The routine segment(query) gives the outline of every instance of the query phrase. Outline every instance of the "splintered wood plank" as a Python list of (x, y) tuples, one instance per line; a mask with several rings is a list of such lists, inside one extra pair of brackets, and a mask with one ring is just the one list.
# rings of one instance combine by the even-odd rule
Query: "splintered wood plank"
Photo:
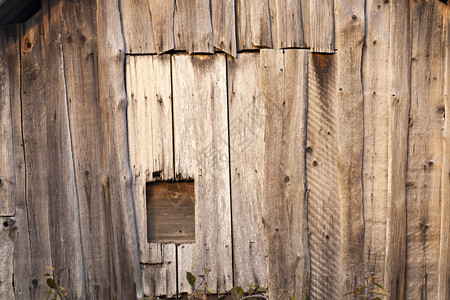
[(340, 219), (337, 170), (336, 107), (335, 89), (336, 79), (336, 56), (320, 54), (311, 54), (309, 58), (308, 105), (306, 154), (307, 160), (307, 183), (310, 190), (307, 198), (308, 204), (308, 217), (311, 260), (311, 299), (331, 299), (341, 297), (337, 293), (339, 278)]
[[(26, 283), (21, 284), (24, 295), (29, 293), (29, 299), (38, 299), (42, 297), (42, 291), (46, 288), (46, 284), (42, 278), (43, 266), (53, 265), (51, 254), (49, 195), (47, 176), (48, 172), (47, 119), (47, 112), (45, 88), (46, 81), (45, 74), (45, 63), (40, 34), (42, 27), (42, 14), (38, 13), (23, 26), (21, 39), (21, 80), (22, 92), (21, 90), (23, 126), (23, 139), (25, 155), (26, 185), (26, 204), (28, 223), (29, 243), (20, 245), (31, 248), (28, 259), (32, 267), (26, 277)], [(26, 226), (22, 223), (17, 226)]]
[[(184, 50), (191, 54), (194, 53), (214, 53), (214, 46), (211, 14), (210, 1), (208, 0), (175, 0), (174, 26), (175, 46), (175, 50)], [(228, 30), (232, 30), (232, 28), (227, 28)]]
[(118, 1), (107, 1), (99, 0), (97, 4), (97, 37), (103, 37), (98, 39), (98, 91), (100, 108), (101, 134), (103, 150), (102, 181), (105, 198), (108, 229), (108, 237), (110, 245), (111, 273), (111, 297), (115, 299), (132, 299), (143, 295), (139, 261), (139, 250), (135, 208), (133, 200), (134, 196), (128, 151), (127, 132), (127, 99), (125, 85), (124, 63), (125, 57), (124, 41), (122, 35)]
[(14, 218), (16, 225), (12, 227), (14, 231), (14, 295), (16, 299), (31, 299), (30, 283), (31, 265), (30, 258), (31, 256), (29, 227), (28, 222), (28, 215), (26, 199), (25, 180), (25, 172), (24, 149), (22, 131), (22, 107), (21, 92), (20, 88), (21, 80), (20, 71), (21, 73), (20, 54), (21, 54), (20, 41), (21, 38), (18, 24), (7, 27), (3, 27), (5, 36), (8, 46), (6, 49), (9, 78), (11, 105), (13, 128), (13, 145), (15, 168), (15, 216)]
[[(273, 47), (276, 49), (289, 48), (305, 48), (303, 25), (302, 22), (302, 14), (303, 16), (301, 0), (269, 0), (271, 23), (273, 43)], [(309, 15), (309, 10), (305, 13)]]
[(263, 213), (263, 221), (266, 245), (265, 246), (268, 257), (269, 295), (276, 298), (280, 290), (286, 289), (289, 295), (298, 299), (305, 299), (309, 294), (309, 269), (310, 258), (308, 246), (307, 221), (307, 209), (305, 199), (305, 154), (306, 126), (307, 86), (307, 51), (299, 50), (262, 50), (260, 66), (262, 88), (266, 113), (265, 124), (265, 135), (263, 187), (264, 194)]
[(14, 232), (16, 228), (15, 221), (14, 219), (6, 217), (0, 217), (0, 265), (2, 266), (0, 270), (0, 299), (15, 299), (14, 292), (14, 258), (13, 260), (14, 252)]
[[(123, 0), (121, 3), (122, 21), (124, 32), (124, 37), (126, 45), (126, 53), (136, 53), (143, 54), (156, 53), (155, 44), (153, 34), (152, 16), (150, 11), (149, 0)], [(171, 2), (169, 1), (157, 1), (160, 2)]]
[[(448, 218), (448, 213), (450, 210), (450, 118), (446, 116), (443, 129), (443, 153), (441, 182), (442, 186), (441, 215), (440, 242), (439, 270), (438, 287), (438, 299), (446, 299), (450, 298), (450, 218)], [(450, 89), (450, 51), (448, 46), (446, 49), (446, 69), (444, 75), (445, 80), (444, 95), (444, 108), (447, 115), (450, 110), (450, 99), (449, 95)], [(443, 38), (446, 40), (447, 46), (450, 42), (450, 13), (447, 11), (444, 22), (446, 37)]]
[(11, 106), (12, 92), (12, 88), (18, 88), (11, 85), (10, 80), (7, 52), (8, 46), (8, 40), (7, 33), (2, 30), (0, 33), (0, 200), (0, 216), (13, 216), (15, 212), (15, 165), (13, 147), (13, 127)]
[(170, 1), (148, 0), (149, 5), (151, 13), (153, 33), (154, 42), (156, 50), (158, 54), (164, 53), (170, 50), (174, 49), (175, 44), (174, 37), (174, 1)]
[(218, 54), (214, 56), (196, 55), (198, 56), (176, 55), (172, 57), (175, 158), (175, 168), (177, 176), (184, 179), (191, 178), (195, 180), (195, 244), (183, 244), (178, 247), (178, 292), (191, 292), (191, 288), (186, 279), (186, 270), (197, 276), (203, 273), (202, 267), (211, 269), (208, 279), (208, 283), (211, 293), (224, 292), (232, 288), (232, 254), (231, 231), (229, 165), (227, 113), (226, 70), (226, 58), (224, 54)]
[(335, 41), (334, 2), (333, 0), (324, 0), (320, 1), (310, 1), (310, 48), (312, 52), (327, 53), (334, 53), (335, 49)]
[(442, 4), (436, 1), (413, 2), (412, 13), (412, 47), (410, 124), (408, 144), (407, 197), (407, 250), (405, 299), (419, 298), (421, 294), (431, 299), (438, 299), (440, 236), (441, 224), (442, 182), (443, 132), (445, 117), (445, 104), (443, 96), (445, 88), (445, 61), (447, 44), (444, 35), (444, 16)]
[(127, 88), (129, 102), (128, 111), (128, 132), (130, 163), (133, 175), (134, 201), (135, 201), (139, 240), (140, 258), (143, 273), (144, 295), (149, 296), (176, 296), (176, 264), (175, 245), (148, 243), (147, 229), (146, 182), (158, 179), (165, 180), (174, 179), (172, 132), (172, 108), (170, 55), (163, 55), (159, 56), (127, 56), (126, 72)]
[(362, 76), (361, 70), (363, 45), (365, 40), (364, 32), (365, 28), (365, 8), (364, 3), (358, 0), (336, 0), (336, 44), (339, 51), (336, 53), (338, 70), (336, 80), (337, 91), (336, 98), (336, 126), (337, 148), (336, 158), (337, 168), (337, 183), (340, 205), (340, 258), (338, 295), (343, 295), (353, 290), (359, 285), (364, 284), (364, 245), (365, 227), (363, 197), (363, 158), (364, 136)]
[(389, 120), (388, 139), (388, 186), (387, 209), (386, 250), (384, 287), (390, 294), (392, 299), (400, 299), (404, 298), (405, 278), (406, 250), (406, 175), (408, 144), (408, 130), (410, 102), (410, 67), (411, 60), (410, 37), (410, 0), (402, 0), (391, 3), (390, 12), (389, 68), (388, 77), (389, 82), (388, 89)]
[[(57, 271), (66, 268), (71, 272), (61, 272), (60, 277), (61, 281), (65, 283), (65, 288), (76, 298), (84, 297), (86, 284), (84, 276), (79, 209), (75, 178), (68, 104), (64, 67), (64, 62), (62, 40), (62, 29), (60, 25), (64, 17), (61, 9), (64, 2), (56, 1), (43, 1), (43, 20), (44, 28), (41, 49), (43, 56), (44, 64), (40, 74), (43, 76), (45, 93), (46, 123), (45, 130), (46, 138), (38, 142), (47, 144), (45, 177), (48, 188), (48, 204), (50, 227), (50, 239), (52, 259), (52, 265)], [(35, 103), (29, 103), (31, 109), (35, 109)]]
[(237, 60), (228, 56), (228, 90), (231, 170), (233, 233), (234, 265), (234, 273), (235, 285), (244, 286), (250, 282), (254, 282), (266, 287), (268, 282), (266, 271), (267, 266), (266, 251), (266, 245), (262, 215), (263, 211), (264, 159), (264, 142), (265, 120), (264, 101), (261, 86), (260, 60), (258, 53), (242, 53)]
[(111, 298), (111, 281), (108, 236), (106, 214), (106, 204), (102, 186), (102, 142), (100, 138), (101, 126), (100, 117), (100, 105), (98, 101), (97, 60), (96, 7), (91, 1), (71, 2), (66, 1), (63, 5), (62, 12), (64, 17), (61, 24), (62, 28), (64, 64), (73, 155), (77, 194), (80, 214), (81, 236), (83, 248), (83, 259), (86, 284), (86, 294), (98, 299)]
[(214, 47), (215, 47), (235, 57), (237, 56), (237, 46), (235, 22), (235, 0), (211, 0), (212, 23), (214, 43)]
[(364, 100), (364, 152), (363, 156), (364, 216), (365, 224), (364, 247), (364, 278), (375, 275), (384, 278), (384, 266), (386, 250), (386, 205), (388, 180), (387, 175), (387, 167), (388, 155), (387, 151), (388, 121), (388, 104), (387, 100), (388, 82), (387, 78), (389, 59), (389, 5), (383, 0), (369, 0), (367, 4), (367, 12), (366, 16), (367, 32), (365, 48), (363, 53), (362, 80)]
[(272, 37), (269, 10), (269, 4), (267, 0), (256, 0), (252, 1), (244, 0), (239, 0), (236, 2), (238, 31), (238, 50), (244, 50), (266, 48), (272, 48)]

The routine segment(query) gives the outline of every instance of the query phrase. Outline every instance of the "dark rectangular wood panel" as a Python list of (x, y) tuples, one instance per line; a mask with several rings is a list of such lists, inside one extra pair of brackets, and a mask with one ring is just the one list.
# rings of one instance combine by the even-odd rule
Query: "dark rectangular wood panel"
[(146, 184), (148, 235), (148, 242), (169, 243), (174, 243), (178, 244), (185, 243), (191, 243), (195, 242), (195, 204), (194, 181), (186, 181), (184, 182), (151, 182)]

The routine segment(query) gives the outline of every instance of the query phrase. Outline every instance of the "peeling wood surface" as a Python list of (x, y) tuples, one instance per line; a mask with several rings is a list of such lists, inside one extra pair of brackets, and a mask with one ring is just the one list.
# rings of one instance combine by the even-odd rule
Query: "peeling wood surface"
[(247, 0), (237, 0), (236, 4), (238, 27), (238, 49), (241, 50), (257, 49), (262, 48), (272, 48), (272, 39), (269, 6), (269, 2), (265, 0), (245, 1)]
[(191, 288), (186, 279), (186, 270), (195, 274), (203, 274), (202, 268), (210, 268), (211, 272), (208, 276), (208, 285), (212, 293), (224, 292), (232, 288), (232, 252), (230, 206), (230, 190), (228, 140), (228, 132), (226, 74), (226, 57), (222, 53), (214, 56), (200, 55), (196, 56), (176, 55), (172, 57), (173, 91), (175, 173), (182, 178), (191, 178), (195, 180), (196, 244), (178, 245), (178, 271), (179, 293), (190, 292)]
[(8, 46), (8, 38), (6, 32), (0, 32), (0, 82), (5, 83), (0, 85), (0, 200), (0, 216), (13, 216), (15, 212), (15, 166), (13, 147), (13, 124), (11, 106), (11, 101), (13, 98), (14, 86), (11, 87), (7, 54)]
[(266, 114), (265, 123), (265, 136), (263, 186), (263, 212), (262, 216), (266, 243), (265, 245), (268, 264), (269, 288), (269, 296), (274, 298), (284, 289), (290, 292), (291, 296), (300, 299), (306, 298), (309, 293), (309, 265), (310, 261), (308, 245), (306, 212), (307, 208), (304, 201), (305, 191), (305, 154), (306, 126), (307, 84), (307, 51), (295, 50), (262, 50), (260, 66), (262, 90)]
[(237, 57), (236, 23), (235, 16), (235, 0), (211, 0), (211, 5), (212, 23), (214, 43), (214, 47), (223, 51), (228, 54), (232, 55), (233, 57)]
[(266, 272), (267, 260), (265, 253), (267, 245), (264, 233), (263, 214), (264, 199), (263, 195), (264, 179), (265, 117), (264, 100), (261, 86), (260, 55), (256, 53), (241, 53), (238, 59), (228, 57), (228, 91), (230, 146), (230, 155), (233, 237), (234, 261), (234, 273), (235, 285), (244, 286), (250, 282), (257, 282), (267, 287), (268, 280)]
[(152, 18), (153, 36), (156, 49), (158, 54), (164, 53), (170, 50), (174, 49), (174, 9), (174, 1), (170, 1), (148, 0)]
[(146, 182), (155, 180), (154, 175), (163, 180), (174, 179), (172, 123), (171, 63), (169, 54), (160, 56), (128, 56), (126, 65), (127, 89), (129, 102), (128, 109), (128, 136), (130, 161), (133, 177), (134, 197), (139, 239), (140, 259), (143, 275), (144, 295), (176, 295), (176, 264), (175, 245), (168, 245), (153, 243), (148, 244), (147, 229)]

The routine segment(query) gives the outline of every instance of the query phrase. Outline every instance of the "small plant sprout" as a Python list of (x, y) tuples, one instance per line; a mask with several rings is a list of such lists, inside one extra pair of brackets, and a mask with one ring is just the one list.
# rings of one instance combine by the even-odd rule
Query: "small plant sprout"
[(389, 296), (389, 294), (379, 283), (375, 282), (375, 279), (379, 278), (379, 276), (372, 276), (365, 279), (366, 283), (365, 285), (360, 285), (353, 291), (345, 294), (344, 296), (349, 295), (353, 295), (354, 299), (365, 300), (381, 300), (381, 298), (379, 297)]
[(48, 271), (44, 272), (44, 276), (48, 277), (46, 281), (47, 285), (50, 289), (43, 292), (47, 294), (47, 300), (51, 299), (52, 300), (62, 300), (62, 299), (67, 297), (69, 293), (68, 292), (65, 288), (60, 285), (59, 278), (59, 274), (63, 272), (63, 271), (67, 269), (67, 267), (55, 272), (55, 269), (51, 266), (44, 266), (51, 272), (49, 273)]
[[(208, 286), (206, 280), (207, 275), (210, 273), (211, 269), (207, 268), (202, 268), (203, 270), (203, 274), (198, 276), (201, 278), (200, 282), (197, 286), (195, 285), (196, 281), (196, 277), (190, 272), (186, 272), (186, 278), (190, 286), (192, 287), (193, 291), (192, 293), (188, 295), (188, 300), (197, 299), (206, 299), (206, 295), (210, 293), (209, 287)], [(203, 285), (204, 289), (200, 289)]]

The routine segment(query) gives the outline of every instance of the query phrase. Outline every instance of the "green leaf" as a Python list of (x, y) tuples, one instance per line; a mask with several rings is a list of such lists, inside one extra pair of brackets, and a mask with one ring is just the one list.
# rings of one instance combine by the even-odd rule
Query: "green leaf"
[(52, 278), (47, 278), (47, 282), (46, 280), (48, 286), (51, 288), (56, 290), (57, 288), (57, 286), (55, 282)]
[(268, 291), (268, 289), (264, 287), (259, 287), (255, 290), (258, 292), (264, 292), (264, 293)]
[(206, 293), (209, 294), (210, 294), (210, 291), (208, 286), (206, 282), (204, 284)]
[(193, 289), (195, 284), (196, 279), (194, 275), (193, 276), (191, 272), (186, 272), (186, 277), (188, 282)]
[(368, 292), (373, 293), (375, 293), (376, 294), (389, 296), (389, 293), (383, 289), (382, 288), (378, 288), (378, 289), (371, 290)]
[(382, 289), (384, 289), (381, 285), (375, 282), (373, 282), (373, 284)]
[(372, 300), (383, 300), (381, 298), (377, 297), (376, 297)]
[(237, 287), (233, 287), (230, 291), (232, 298), (232, 300), (239, 300), (244, 297), (243, 296), (238, 290), (238, 287), (241, 291), (243, 289), (238, 286)]
[(205, 275), (207, 275), (211, 270), (212, 269), (206, 268), (202, 268), (204, 272)]
[(64, 268), (60, 270), (56, 273), (56, 277), (58, 275), (65, 270), (69, 268), (67, 267)]
[(294, 297), (290, 296), (289, 295), (289, 299), (292, 300), (296, 300)]

